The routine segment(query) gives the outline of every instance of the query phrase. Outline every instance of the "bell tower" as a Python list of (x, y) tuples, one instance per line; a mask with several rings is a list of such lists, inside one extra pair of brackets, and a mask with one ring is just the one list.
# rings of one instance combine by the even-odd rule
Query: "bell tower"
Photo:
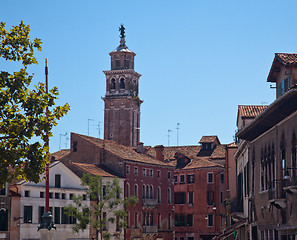
[(140, 74), (134, 71), (134, 61), (135, 53), (127, 48), (125, 38), (125, 29), (123, 25), (119, 28), (120, 34), (120, 45), (113, 51), (109, 54), (111, 57), (111, 70), (103, 71), (106, 76), (106, 93), (103, 99), (105, 104), (104, 115), (104, 139), (112, 140), (120, 144), (127, 146), (136, 146), (140, 139), (140, 106), (143, 101), (138, 96)]

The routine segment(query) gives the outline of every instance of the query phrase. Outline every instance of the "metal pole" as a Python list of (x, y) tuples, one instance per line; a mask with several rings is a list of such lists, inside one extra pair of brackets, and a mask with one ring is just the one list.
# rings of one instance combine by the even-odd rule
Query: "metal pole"
[[(48, 156), (49, 152), (47, 152), (46, 159), (46, 190), (45, 207), (45, 211), (48, 212), (49, 212), (49, 161)], [(48, 72), (47, 61), (47, 57), (45, 60), (45, 68), (46, 86), (46, 93), (48, 96)], [(47, 129), (46, 136), (46, 145), (49, 149), (49, 142), (48, 131)], [(46, 119), (48, 119), (48, 106), (46, 106)]]

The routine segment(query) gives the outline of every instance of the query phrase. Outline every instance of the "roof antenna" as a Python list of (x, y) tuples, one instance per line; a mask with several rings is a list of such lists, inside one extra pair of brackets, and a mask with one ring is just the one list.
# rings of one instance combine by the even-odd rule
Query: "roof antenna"
[(173, 131), (169, 129), (168, 132), (168, 136), (167, 134), (168, 140), (168, 146), (170, 146), (170, 133), (173, 132)]
[(61, 138), (62, 136), (66, 136), (67, 135), (67, 131), (65, 134), (58, 134), (60, 135), (59, 144), (59, 150), (61, 150)]
[(179, 127), (180, 123), (177, 123), (177, 128), (176, 126), (177, 134), (177, 146), (179, 146), (179, 130), (180, 128)]
[(88, 137), (89, 135), (89, 123), (90, 121), (94, 121), (94, 119), (88, 119)]

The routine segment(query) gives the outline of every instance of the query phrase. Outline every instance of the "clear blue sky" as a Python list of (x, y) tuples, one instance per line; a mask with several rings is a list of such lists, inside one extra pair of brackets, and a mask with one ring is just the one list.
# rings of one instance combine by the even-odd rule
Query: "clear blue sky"
[[(66, 147), (66, 137), (59, 134), (74, 132), (88, 134), (88, 119), (96, 119), (89, 122), (90, 136), (98, 137), (99, 133), (97, 126), (101, 121), (101, 139), (103, 135), (104, 104), (101, 98), (105, 93), (105, 76), (102, 71), (110, 69), (110, 54), (119, 44), (119, 35), (118, 28), (122, 22), (126, 28), (126, 42), (128, 47), (136, 53), (135, 70), (141, 74), (140, 83), (140, 98), (144, 100), (141, 109), (141, 140), (146, 145), (168, 144), (168, 129), (173, 130), (170, 139), (170, 145), (177, 145), (176, 124), (180, 122), (179, 145), (196, 145), (202, 135), (218, 135), (222, 143), (232, 143), (236, 126), (237, 106), (241, 104), (270, 104), (275, 98), (275, 89), (271, 89), (266, 81), (275, 52), (297, 52), (296, 37), (297, 33), (295, 20), (297, 1), (264, 1), (213, 0), (209, 1), (192, 0), (186, 1), (164, 0), (136, 1), (102, 1), (94, 0), (86, 1), (62, 0), (40, 1), (9, 0), (1, 2), (0, 13), (0, 21), (6, 22), (8, 27), (19, 24), (21, 20), (32, 28), (31, 37), (41, 38), (43, 42), (43, 51), (37, 55), (40, 64), (30, 69), (35, 75), (34, 81), (44, 81), (44, 58), (48, 58), (50, 86), (57, 86), (60, 91), (60, 98), (57, 104), (70, 103), (71, 111), (59, 123), (50, 142), (52, 152)], [(0, 69), (8, 69), (7, 65), (2, 65)]]

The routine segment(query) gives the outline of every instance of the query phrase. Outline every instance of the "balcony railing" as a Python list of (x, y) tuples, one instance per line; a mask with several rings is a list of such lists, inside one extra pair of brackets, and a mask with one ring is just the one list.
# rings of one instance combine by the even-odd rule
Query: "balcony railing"
[(158, 227), (156, 226), (143, 226), (143, 232), (146, 233), (157, 233), (158, 231)]
[(158, 200), (156, 199), (144, 199), (142, 200), (143, 202), (143, 206), (157, 206), (158, 202)]
[(284, 179), (284, 180), (275, 181), (277, 182), (274, 184), (275, 187), (273, 188), (273, 183), (270, 183), (270, 186), (268, 190), (268, 194), (269, 200), (277, 199), (281, 199), (286, 198), (286, 194), (283, 188), (288, 184), (287, 180)]

